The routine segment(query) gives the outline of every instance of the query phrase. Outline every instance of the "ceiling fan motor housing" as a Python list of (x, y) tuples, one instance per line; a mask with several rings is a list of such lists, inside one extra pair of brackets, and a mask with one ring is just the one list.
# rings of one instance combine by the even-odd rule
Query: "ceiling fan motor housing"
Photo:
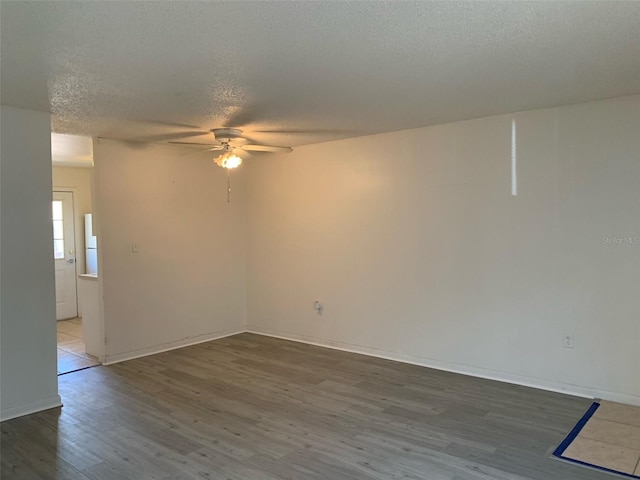
[(217, 140), (224, 143), (227, 143), (233, 139), (242, 138), (242, 131), (238, 129), (228, 128), (218, 128), (211, 130)]

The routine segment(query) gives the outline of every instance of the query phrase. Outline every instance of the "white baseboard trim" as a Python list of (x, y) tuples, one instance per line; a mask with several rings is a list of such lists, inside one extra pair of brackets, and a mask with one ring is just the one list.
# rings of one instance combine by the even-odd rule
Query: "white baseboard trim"
[(631, 405), (640, 406), (640, 397), (632, 395), (614, 392), (602, 391), (596, 391), (595, 399), (603, 400), (607, 400), (612, 402), (616, 402)]
[(102, 361), (102, 365), (111, 365), (125, 361), (147, 356), (185, 347), (218, 339), (245, 332), (245, 328), (233, 328), (200, 335), (194, 337), (190, 337), (167, 343), (112, 355), (105, 355)]
[(416, 356), (386, 351), (369, 347), (336, 341), (330, 341), (302, 335), (277, 332), (260, 327), (248, 326), (246, 332), (334, 349), (348, 352), (366, 355), (439, 370), (528, 387), (591, 399), (602, 399), (622, 403), (640, 406), (640, 397), (622, 393), (612, 392), (575, 385), (562, 383), (548, 380), (473, 367)]
[(62, 405), (61, 397), (58, 395), (40, 400), (26, 405), (22, 405), (2, 410), (0, 414), (0, 421), (4, 421), (23, 416), (54, 408), (61, 407)]

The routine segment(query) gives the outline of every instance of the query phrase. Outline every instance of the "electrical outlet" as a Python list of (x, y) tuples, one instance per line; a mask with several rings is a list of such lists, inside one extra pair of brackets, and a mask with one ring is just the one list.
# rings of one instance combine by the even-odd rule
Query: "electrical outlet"
[(573, 349), (575, 345), (575, 340), (573, 335), (568, 334), (563, 336), (563, 346), (564, 348)]
[(315, 301), (314, 304), (314, 309), (318, 315), (322, 315), (323, 311), (323, 305), (319, 301)]

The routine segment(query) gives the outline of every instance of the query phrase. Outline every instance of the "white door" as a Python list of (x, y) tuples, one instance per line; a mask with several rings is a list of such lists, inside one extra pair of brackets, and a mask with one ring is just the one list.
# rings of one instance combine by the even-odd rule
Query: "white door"
[(76, 266), (75, 233), (74, 219), (73, 196), (72, 192), (53, 191), (52, 209), (55, 274), (56, 306), (56, 319), (60, 320), (77, 317)]

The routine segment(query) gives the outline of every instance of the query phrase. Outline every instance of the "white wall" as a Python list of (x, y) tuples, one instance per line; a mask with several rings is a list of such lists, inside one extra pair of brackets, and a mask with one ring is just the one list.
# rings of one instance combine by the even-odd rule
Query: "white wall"
[[(78, 275), (85, 273), (86, 269), (85, 264), (85, 255), (84, 214), (88, 213), (92, 213), (92, 168), (66, 167), (54, 166), (52, 170), (52, 182), (54, 191), (71, 191), (74, 195), (75, 232), (76, 254), (76, 270)], [(80, 297), (78, 297), (78, 315), (82, 317), (82, 308)]]
[[(226, 172), (213, 164), (211, 152), (200, 153), (188, 148), (119, 142), (101, 139), (94, 143), (94, 192), (99, 251), (99, 278), (104, 304), (104, 328), (106, 339), (106, 363), (155, 352), (242, 331), (246, 323), (245, 304), (245, 263), (244, 198), (242, 172), (234, 172), (232, 203), (226, 201)], [(139, 244), (139, 253), (132, 253), (133, 242)]]
[(40, 410), (61, 405), (57, 392), (55, 291), (51, 212), (51, 159), (49, 114), (1, 106), (0, 177), (0, 209), (1, 213), (0, 272), (0, 419), (4, 420)]
[[(288, 155), (247, 164), (248, 320), (252, 331), (333, 346), (503, 380), (640, 404), (640, 134), (640, 96), (495, 117), (301, 147)], [(511, 117), (517, 120), (518, 196), (511, 196)], [(562, 348), (565, 334), (575, 335), (575, 349)], [(324, 315), (319, 316), (311, 309), (315, 299), (324, 302)]]

